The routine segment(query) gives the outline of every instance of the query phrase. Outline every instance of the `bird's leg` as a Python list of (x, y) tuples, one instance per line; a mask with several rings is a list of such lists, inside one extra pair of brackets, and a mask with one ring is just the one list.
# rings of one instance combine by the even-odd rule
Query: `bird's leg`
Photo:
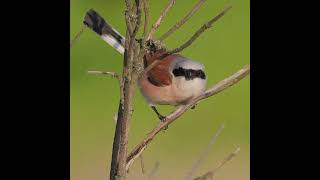
[(155, 106), (151, 106), (151, 107), (155, 113), (156, 113), (158, 117), (161, 122), (164, 122), (166, 117), (161, 115), (157, 110)]
[[(164, 123), (166, 118), (166, 117), (161, 115), (157, 110), (155, 106), (151, 106), (151, 107), (153, 110), (157, 115), (160, 121), (160, 123)], [(164, 131), (168, 129), (168, 126), (165, 126), (167, 127), (164, 127), (163, 131), (164, 129)]]

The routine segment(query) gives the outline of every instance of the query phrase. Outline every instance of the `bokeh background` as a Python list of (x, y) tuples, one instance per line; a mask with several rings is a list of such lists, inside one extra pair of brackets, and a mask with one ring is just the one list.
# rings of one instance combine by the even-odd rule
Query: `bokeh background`
[[(142, 175), (139, 161), (135, 162), (129, 172), (128, 179), (145, 179), (158, 160), (160, 164), (155, 179), (164, 179), (173, 180), (183, 178), (197, 159), (221, 124), (224, 123), (225, 127), (213, 147), (209, 155), (196, 174), (201, 175), (217, 166), (220, 161), (239, 146), (241, 150), (235, 158), (221, 169), (214, 177), (218, 180), (248, 180), (250, 176), (250, 81), (249, 75), (239, 83), (225, 91), (202, 102), (193, 110), (188, 111), (178, 120), (169, 126), (168, 131), (159, 134), (155, 140), (148, 146), (143, 156), (146, 173)], [(112, 145), (115, 127), (115, 122), (113, 118), (117, 110), (119, 94), (117, 81), (108, 76), (96, 75), (88, 75), (85, 71), (93, 69), (113, 71), (121, 73), (123, 57), (108, 45), (90, 30), (86, 30), (70, 51), (70, 116), (71, 130), (70, 137), (71, 143), (70, 162), (71, 180), (105, 180), (109, 178), (109, 174)], [(193, 45), (183, 51), (183, 55), (199, 61), (205, 64), (209, 87), (227, 76), (235, 72), (246, 64), (250, 64), (250, 5), (249, 0), (207, 0), (200, 11), (193, 16), (190, 21), (164, 42), (170, 48), (174, 48), (185, 41), (204, 23), (229, 4), (233, 5), (232, 9), (209, 30), (204, 33)], [(125, 35), (124, 6), (124, 1), (114, 0), (70, 0), (71, 11), (70, 40), (80, 30), (85, 12), (92, 7), (120, 32)], [(129, 145), (129, 151), (147, 135), (158, 123), (157, 117), (147, 104), (137, 89), (134, 102), (134, 113), (131, 123)], [(174, 6), (165, 18), (155, 36), (159, 37), (190, 10), (197, 0), (178, 0)], [(150, 0), (150, 9), (151, 23), (155, 22), (158, 16), (170, 0)], [(162, 106), (158, 108), (164, 115), (174, 110), (171, 106)]]

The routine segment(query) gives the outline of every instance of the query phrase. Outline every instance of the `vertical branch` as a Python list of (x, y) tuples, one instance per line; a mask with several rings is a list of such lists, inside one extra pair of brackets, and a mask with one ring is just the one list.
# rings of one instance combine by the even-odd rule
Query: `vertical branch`
[[(120, 122), (123, 116), (123, 110), (122, 112), (123, 104), (121, 100), (120, 99), (118, 110), (117, 120), (116, 125), (115, 133), (113, 142), (112, 157), (111, 163), (110, 176), (110, 180), (114, 180), (116, 179), (118, 163), (119, 159), (119, 155), (120, 143), (119, 145), (120, 140), (121, 124)], [(124, 87), (120, 87), (121, 90)]]
[(142, 43), (144, 46), (144, 42), (145, 42), (148, 35), (147, 31), (148, 32), (149, 17), (150, 19), (149, 14), (149, 4), (148, 0), (143, 0), (144, 14), (145, 15), (144, 20), (145, 20), (144, 23), (143, 39), (143, 43)]
[(135, 0), (135, 4), (136, 8), (132, 8), (130, 0), (125, 0), (126, 8), (126, 14), (125, 19), (127, 27), (125, 46), (124, 58), (122, 80), (121, 86), (122, 92), (123, 102), (120, 100), (116, 127), (113, 146), (112, 155), (111, 167), (110, 172), (110, 180), (126, 180), (126, 161), (128, 144), (129, 130), (129, 125), (133, 110), (133, 97), (135, 88), (136, 80), (136, 74), (134, 68), (134, 63), (135, 63), (139, 53), (139, 49), (136, 42), (135, 37), (139, 29), (141, 20), (141, 4), (139, 0)]

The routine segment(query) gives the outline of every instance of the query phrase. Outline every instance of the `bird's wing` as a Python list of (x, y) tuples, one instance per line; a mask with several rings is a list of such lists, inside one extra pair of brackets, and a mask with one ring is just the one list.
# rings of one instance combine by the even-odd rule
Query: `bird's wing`
[[(172, 61), (172, 57), (170, 56), (171, 57), (167, 57), (159, 62), (156, 66), (149, 70), (149, 71), (147, 74), (149, 82), (156, 86), (161, 87), (171, 85), (172, 81), (172, 76), (169, 69), (170, 65), (170, 64)], [(160, 53), (151, 57), (150, 57), (148, 53), (146, 56), (147, 64), (150, 65), (155, 60), (163, 54), (163, 52), (158, 52)]]
[(168, 67), (166, 64), (168, 62), (162, 61), (154, 67), (147, 73), (149, 82), (156, 86), (161, 87), (171, 85), (172, 81), (172, 76), (169, 72)]

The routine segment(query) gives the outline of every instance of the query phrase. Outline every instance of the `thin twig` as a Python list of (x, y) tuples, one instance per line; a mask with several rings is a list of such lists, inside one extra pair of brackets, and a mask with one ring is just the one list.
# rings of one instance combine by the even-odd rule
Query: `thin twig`
[(130, 166), (137, 157), (139, 157), (146, 148), (148, 144), (150, 144), (157, 134), (162, 130), (181, 116), (189, 109), (200, 102), (202, 100), (219, 93), (220, 92), (232, 86), (248, 75), (250, 72), (250, 65), (247, 65), (232, 75), (219, 82), (204, 92), (204, 94), (197, 97), (193, 99), (186, 105), (181, 106), (176, 110), (167, 116), (164, 123), (161, 124), (157, 127), (152, 130), (145, 139), (134, 148), (128, 156), (127, 159), (127, 167), (125, 168), (129, 169)]
[(144, 163), (143, 157), (141, 154), (140, 158), (140, 162), (142, 174), (145, 174), (145, 169), (144, 166), (145, 168)]
[(146, 40), (146, 41), (152, 38), (156, 30), (157, 30), (161, 23), (163, 19), (171, 8), (172, 8), (176, 1), (177, 0), (171, 0), (170, 2), (165, 9), (164, 9), (155, 23), (156, 24), (153, 24), (151, 31), (150, 31)]
[(155, 164), (154, 168), (152, 170), (148, 176), (148, 180), (152, 180), (159, 168), (160, 163), (157, 161)]
[[(118, 73), (114, 72), (106, 71), (94, 70), (90, 70), (86, 72), (89, 74), (98, 75), (111, 75), (112, 77), (117, 79), (119, 84), (120, 94), (120, 99), (122, 105), (123, 103), (123, 91), (122, 93), (123, 89), (123, 85), (121, 76)], [(118, 114), (116, 114), (114, 118), (115, 118), (115, 122), (117, 122)]]
[(75, 36), (73, 40), (70, 41), (70, 48), (72, 48), (72, 47), (77, 41), (80, 37), (82, 33), (83, 33), (86, 28), (86, 27), (87, 26), (83, 25), (80, 30)]
[(162, 62), (160, 60), (156, 60), (154, 61), (143, 70), (143, 73), (142, 71), (140, 75), (139, 73), (139, 78), (143, 78), (141, 77), (146, 76), (149, 71), (159, 63)]
[(232, 160), (238, 153), (240, 151), (240, 147), (237, 147), (235, 151), (228, 155), (224, 160), (219, 163), (217, 167), (213, 170), (208, 172), (205, 174), (199, 177), (193, 179), (196, 180), (206, 180), (207, 178), (211, 178), (212, 180), (212, 178), (220, 168), (228, 162)]
[(203, 175), (199, 177), (194, 178), (193, 180), (212, 180), (213, 179), (213, 175), (211, 171), (208, 172)]
[(164, 34), (158, 39), (161, 41), (162, 41), (167, 38), (167, 37), (178, 29), (192, 17), (200, 8), (205, 1), (206, 0), (199, 0), (197, 4), (195, 4), (195, 5), (188, 14), (187, 14), (178, 22), (172, 27)]
[(120, 77), (116, 72), (104, 71), (94, 70), (90, 70), (86, 73), (90, 74), (103, 75), (110, 75), (114, 78), (120, 79)]
[(194, 173), (200, 166), (204, 161), (205, 159), (208, 155), (212, 148), (212, 147), (214, 144), (217, 138), (220, 134), (221, 133), (223, 128), (224, 128), (224, 124), (222, 124), (215, 133), (211, 139), (208, 145), (199, 157), (197, 161), (194, 164), (191, 169), (187, 174), (185, 178), (185, 179), (189, 180), (190, 178), (191, 180)]
[(147, 30), (148, 32), (148, 26), (150, 17), (149, 14), (149, 4), (148, 0), (143, 0), (144, 14), (145, 15), (144, 20), (145, 20), (144, 23), (143, 39), (143, 44), (142, 42), (143, 46), (145, 42), (148, 35)]
[(172, 54), (180, 52), (191, 45), (203, 32), (212, 27), (213, 23), (215, 22), (223, 16), (232, 6), (229, 6), (226, 8), (213, 18), (202, 26), (201, 28), (197, 30), (195, 34), (187, 41), (179, 47), (173, 50), (169, 51), (160, 57), (160, 59), (162, 59)]

